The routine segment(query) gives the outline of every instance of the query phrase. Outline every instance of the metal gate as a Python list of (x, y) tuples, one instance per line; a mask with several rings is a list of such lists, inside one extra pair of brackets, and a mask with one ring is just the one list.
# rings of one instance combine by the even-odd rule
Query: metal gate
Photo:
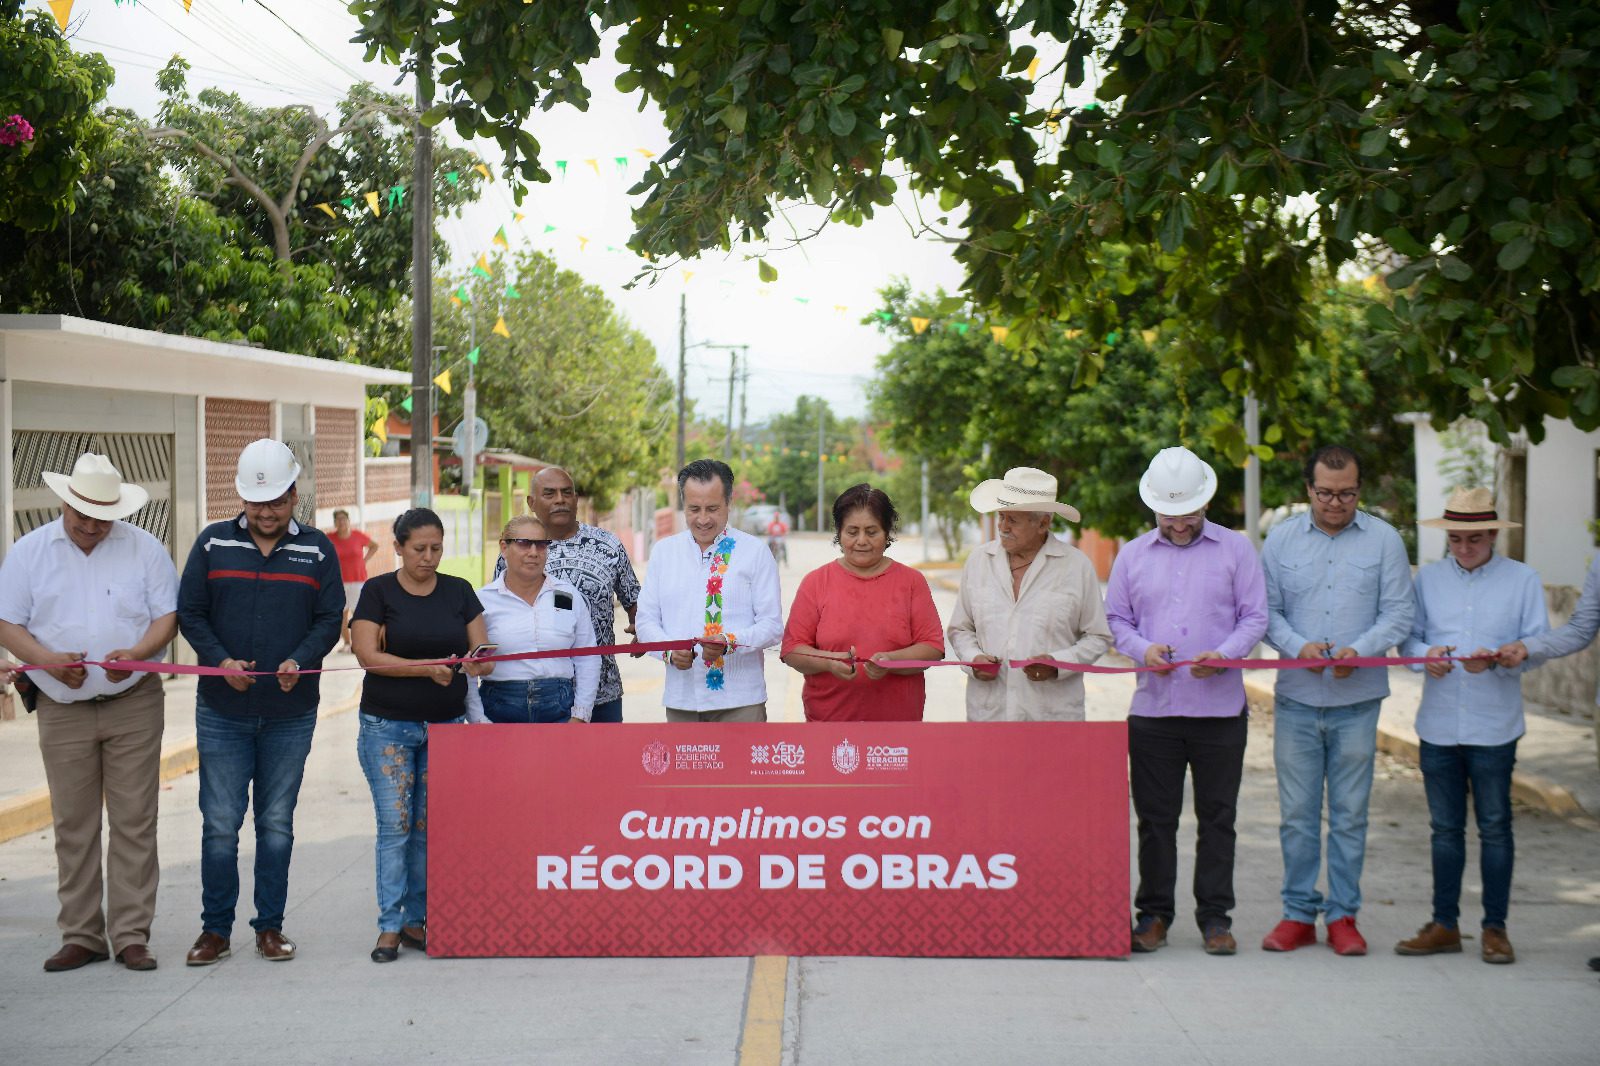
[(59, 516), (61, 501), (44, 483), (41, 475), (47, 471), (70, 473), (77, 458), (87, 451), (107, 455), (126, 482), (138, 484), (150, 494), (150, 502), (126, 520), (152, 534), (172, 551), (172, 520), (174, 441), (172, 434), (150, 434), (43, 431), (18, 430), (13, 433), (14, 505), (14, 538), (19, 538)]

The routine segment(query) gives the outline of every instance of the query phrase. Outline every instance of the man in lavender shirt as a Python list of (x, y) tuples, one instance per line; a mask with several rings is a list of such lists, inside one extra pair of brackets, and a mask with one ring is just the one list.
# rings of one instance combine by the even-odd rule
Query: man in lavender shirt
[[(1118, 650), (1156, 671), (1140, 674), (1128, 721), (1131, 792), (1138, 822), (1140, 880), (1135, 900), (1134, 952), (1151, 952), (1164, 945), (1175, 915), (1178, 828), (1186, 773), (1192, 774), (1198, 832), (1194, 881), (1196, 916), (1207, 954), (1233, 955), (1237, 947), (1231, 931), (1236, 808), (1247, 738), (1246, 700), (1240, 671), (1198, 665), (1206, 660), (1245, 658), (1267, 631), (1265, 578), (1257, 555), (1245, 537), (1206, 520), (1205, 512), (1218, 484), (1212, 467), (1184, 447), (1160, 451), (1139, 483), (1142, 499), (1156, 513), (1157, 527), (1126, 545), (1115, 561), (1107, 590), (1106, 616)], [(1180, 670), (1166, 664), (1191, 660), (1197, 664)]]

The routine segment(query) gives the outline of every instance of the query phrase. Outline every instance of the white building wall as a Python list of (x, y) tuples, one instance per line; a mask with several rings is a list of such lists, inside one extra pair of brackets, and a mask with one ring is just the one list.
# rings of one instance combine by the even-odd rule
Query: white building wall
[(1546, 439), (1538, 445), (1530, 445), (1527, 452), (1527, 522), (1526, 561), (1539, 571), (1545, 584), (1581, 586), (1586, 570), (1596, 550), (1588, 525), (1596, 516), (1597, 453), (1600, 449), (1600, 432), (1581, 433), (1568, 422), (1546, 422)]

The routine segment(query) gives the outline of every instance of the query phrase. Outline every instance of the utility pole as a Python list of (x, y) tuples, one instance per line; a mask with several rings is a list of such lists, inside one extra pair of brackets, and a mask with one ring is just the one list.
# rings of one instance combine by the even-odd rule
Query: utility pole
[[(1253, 449), (1260, 442), (1258, 401), (1253, 391), (1246, 394), (1244, 409), (1244, 425), (1247, 450), (1244, 472), (1244, 503), (1246, 536), (1253, 547), (1260, 549), (1260, 523), (1261, 505), (1260, 460)], [(1250, 370), (1247, 363), (1246, 374)]]
[(930, 503), (929, 499), (930, 483), (930, 471), (929, 462), (925, 457), (921, 462), (920, 492), (921, 502), (920, 530), (923, 543), (923, 562), (930, 562)]
[(679, 335), (680, 348), (678, 369), (677, 396), (676, 462), (677, 469), (681, 470), (686, 463), (686, 350), (686, 296), (680, 293), (680, 312)]
[(724, 456), (724, 462), (731, 464), (732, 460), (733, 418), (733, 409), (735, 386), (737, 382), (739, 354), (737, 346), (730, 346), (730, 375), (728, 381), (728, 393)]
[(825, 473), (824, 444), (824, 409), (820, 397), (818, 402), (817, 441), (817, 521), (816, 530), (820, 533), (824, 528), (823, 516), (824, 510)]
[(416, 76), (416, 106), (419, 118), (414, 128), (415, 143), (412, 194), (413, 225), (412, 248), (413, 311), (412, 316), (412, 383), (411, 462), (412, 503), (417, 506), (430, 506), (433, 494), (433, 408), (431, 392), (432, 336), (432, 276), (433, 158), (431, 129), (420, 120), (432, 103), (431, 26), (420, 35)]
[(739, 428), (738, 437), (740, 445), (741, 459), (743, 458), (743, 448), (746, 426), (748, 383), (750, 372), (747, 347), (741, 350), (742, 366), (740, 377), (740, 397)]

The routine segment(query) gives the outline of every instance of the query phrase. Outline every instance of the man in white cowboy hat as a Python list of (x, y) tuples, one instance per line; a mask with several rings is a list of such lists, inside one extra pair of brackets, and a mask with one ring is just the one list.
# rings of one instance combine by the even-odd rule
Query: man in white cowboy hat
[[(1106, 595), (1107, 620), (1120, 652), (1160, 672), (1139, 674), (1127, 722), (1131, 791), (1138, 822), (1139, 885), (1136, 896), (1132, 951), (1149, 953), (1164, 945), (1176, 913), (1177, 839), (1186, 773), (1192, 775), (1197, 834), (1194, 885), (1196, 916), (1207, 954), (1232, 955), (1237, 947), (1231, 932), (1236, 812), (1248, 732), (1244, 684), (1240, 672), (1202, 665), (1206, 660), (1245, 658), (1266, 633), (1267, 617), (1264, 577), (1258, 556), (1245, 536), (1206, 520), (1206, 510), (1218, 486), (1214, 469), (1187, 448), (1170, 447), (1157, 454), (1138, 484), (1142, 500), (1156, 514), (1156, 528), (1128, 543), (1116, 557)], [(1175, 670), (1168, 664), (1185, 660), (1198, 665)]]
[(1430, 813), (1433, 887), (1432, 917), (1415, 936), (1395, 945), (1398, 955), (1425, 955), (1460, 952), (1460, 893), (1466, 858), (1466, 814), (1470, 786), (1479, 837), (1483, 908), (1479, 953), (1486, 963), (1512, 963), (1515, 955), (1505, 930), (1514, 856), (1510, 781), (1518, 742), (1525, 730), (1521, 686), (1522, 666), (1499, 667), (1499, 647), (1545, 634), (1549, 627), (1541, 579), (1533, 568), (1494, 552), (1498, 532), (1519, 524), (1499, 519), (1490, 490), (1472, 487), (1454, 491), (1441, 518), (1424, 520), (1420, 525), (1447, 530), (1448, 558), (1421, 567), (1415, 579), (1416, 613), (1410, 638), (1400, 646), (1404, 656), (1469, 656), (1467, 663), (1427, 663), (1423, 696), (1416, 720), (1425, 792)]
[(1044, 659), (1086, 664), (1096, 661), (1111, 645), (1098, 580), (1092, 564), (1081, 551), (1049, 535), (1053, 515), (1078, 522), (1079, 512), (1057, 500), (1057, 478), (1039, 469), (1022, 467), (1009, 470), (1004, 478), (985, 480), (970, 493), (973, 507), (982, 514), (997, 513), (998, 539), (975, 547), (964, 567), (956, 606), (947, 630), (948, 645), (960, 660), (996, 665), (962, 669), (969, 674), (966, 692), (967, 715), (970, 721), (1081, 721), (1084, 717), (1083, 675), (1038, 663), (1016, 671), (1003, 665), (1007, 660)]
[[(159, 674), (82, 665), (83, 661), (159, 661), (176, 632), (177, 575), (167, 550), (153, 535), (124, 521), (148, 502), (148, 492), (124, 481), (106, 456), (86, 453), (76, 460), (70, 476), (47, 471), (43, 481), (62, 501), (61, 516), (20, 538), (0, 566), (0, 642), (22, 662), (40, 667), (27, 675), (38, 688), (39, 740), (50, 793), (58, 870), (59, 925), (64, 944), (43, 966), (48, 972), (71, 970), (113, 955), (130, 970), (154, 970), (157, 964), (148, 947), (158, 885), (157, 813), (165, 699)], [(111, 838), (102, 876), (101, 854), (102, 799)]]
[(265, 438), (245, 447), (239, 457), (235, 487), (243, 503), (241, 514), (203, 528), (188, 556), (179, 588), (179, 624), (201, 664), (243, 671), (271, 671), (275, 676), (206, 676), (197, 685), (196, 732), (200, 775), (202, 931), (185, 959), (189, 966), (211, 965), (228, 956), (239, 888), (238, 835), (252, 797), (255, 832), (254, 927), (257, 953), (271, 962), (293, 959), (297, 946), (282, 933), (293, 839), (293, 817), (317, 718), (320, 685), (317, 670), (338, 639), (345, 601), (337, 552), (326, 535), (293, 519), (300, 466), (287, 445)]
[[(1397, 530), (1358, 507), (1362, 474), (1357, 456), (1347, 447), (1328, 444), (1311, 453), (1303, 469), (1310, 509), (1275, 526), (1262, 549), (1268, 601), (1268, 643), (1288, 658), (1328, 661), (1329, 666), (1277, 672), (1274, 706), (1274, 760), (1280, 799), (1283, 919), (1261, 942), (1266, 951), (1290, 951), (1317, 943), (1316, 917), (1324, 915), (1329, 946), (1340, 956), (1365, 956), (1368, 945), (1356, 926), (1380, 708), (1390, 689), (1387, 668), (1340, 665), (1340, 660), (1384, 655), (1409, 634), (1414, 612), (1409, 558)], [(1327, 815), (1327, 896), (1316, 890), (1322, 864), (1324, 796)]]

